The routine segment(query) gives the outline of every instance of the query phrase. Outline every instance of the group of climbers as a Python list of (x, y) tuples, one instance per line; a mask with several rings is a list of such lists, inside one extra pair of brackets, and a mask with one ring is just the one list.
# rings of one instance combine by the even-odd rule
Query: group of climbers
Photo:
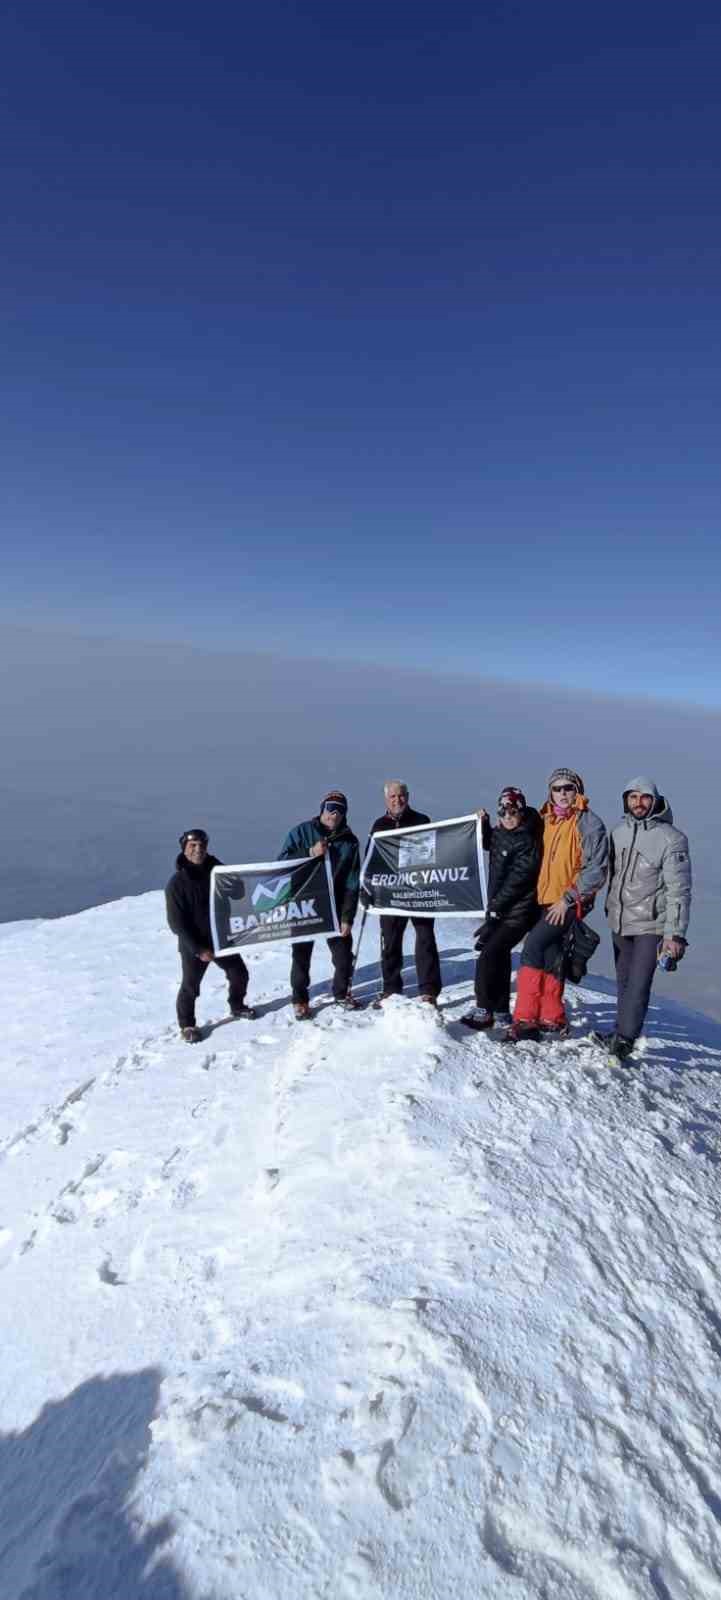
[[(508, 1043), (569, 1032), (563, 997), (569, 937), (608, 880), (607, 913), (612, 934), (617, 977), (617, 1014), (614, 1029), (603, 1041), (620, 1060), (627, 1059), (643, 1026), (657, 964), (673, 966), (684, 956), (690, 904), (691, 876), (687, 837), (674, 827), (671, 809), (651, 779), (635, 776), (623, 790), (623, 817), (609, 839), (603, 821), (591, 810), (581, 776), (569, 767), (556, 767), (549, 777), (547, 797), (539, 812), (528, 805), (521, 789), (506, 786), (500, 793), (496, 826), (481, 809), (482, 842), (490, 857), (486, 917), (476, 936), (475, 1005), (461, 1020), (479, 1032), (501, 1023)], [(182, 1034), (191, 1043), (202, 1036), (195, 1019), (195, 1003), (207, 965), (215, 959), (227, 974), (231, 1014), (242, 1018), (256, 1015), (246, 1003), (248, 971), (240, 955), (214, 958), (210, 925), (210, 874), (218, 859), (208, 853), (208, 836), (202, 828), (183, 833), (175, 870), (165, 890), (169, 925), (178, 938), (183, 970), (176, 1009)], [(351, 992), (353, 922), (360, 892), (360, 843), (348, 824), (348, 802), (341, 790), (326, 793), (316, 816), (288, 832), (278, 859), (329, 855), (340, 933), (327, 939), (334, 969), (333, 999), (351, 1010), (358, 1005)], [(434, 1006), (441, 989), (440, 964), (432, 918), (412, 918), (416, 940), (416, 965), (421, 999)], [(402, 990), (402, 946), (407, 917), (381, 916), (381, 1002)], [(384, 787), (386, 810), (373, 824), (370, 833), (428, 824), (429, 816), (410, 807), (408, 785), (392, 779)], [(297, 941), (292, 948), (291, 987), (295, 1016), (300, 1020), (310, 1015), (309, 988), (312, 941)], [(523, 939), (513, 1017), (510, 1012), (511, 950)]]
[[(569, 1033), (563, 997), (568, 936), (575, 924), (587, 914), (608, 879), (606, 910), (612, 935), (617, 978), (617, 1011), (614, 1029), (602, 1040), (619, 1060), (628, 1059), (645, 1020), (656, 965), (675, 966), (685, 953), (690, 904), (691, 872), (687, 838), (673, 824), (671, 809), (651, 779), (634, 776), (623, 791), (623, 818), (609, 839), (603, 821), (591, 810), (580, 774), (563, 766), (550, 773), (547, 799), (538, 814), (518, 790), (503, 790), (499, 798), (497, 826), (493, 829), (483, 811), (484, 846), (490, 851), (487, 917), (477, 936), (476, 1005), (462, 1020), (477, 1031), (507, 1020), (509, 1042)], [(510, 985), (510, 951), (524, 934), (513, 1017), (508, 1016)]]

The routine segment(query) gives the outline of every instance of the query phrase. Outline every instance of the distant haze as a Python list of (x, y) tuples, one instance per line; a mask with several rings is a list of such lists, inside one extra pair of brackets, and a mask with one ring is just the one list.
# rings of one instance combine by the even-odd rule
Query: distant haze
[[(273, 859), (287, 827), (315, 812), (326, 788), (339, 785), (349, 794), (351, 822), (362, 841), (370, 821), (383, 808), (382, 783), (389, 776), (408, 780), (413, 802), (436, 817), (462, 814), (482, 804), (492, 809), (503, 784), (518, 784), (537, 805), (544, 799), (547, 773), (559, 763), (581, 771), (592, 805), (610, 825), (619, 817), (621, 788), (635, 771), (649, 772), (669, 799), (678, 825), (689, 832), (695, 877), (691, 948), (677, 976), (659, 979), (658, 991), (720, 1018), (718, 911), (721, 886), (716, 825), (721, 715), (653, 701), (596, 697), (561, 690), (344, 663), (278, 659), (271, 655), (212, 654), (176, 645), (145, 645), (8, 628), (0, 656), (0, 708), (3, 723), (1, 921), (68, 914), (93, 904), (163, 885), (172, 869), (181, 829), (199, 824), (209, 829), (212, 849), (226, 861)], [(610, 940), (605, 936), (593, 970), (611, 973)], [(574, 644), (558, 662), (572, 681)]]

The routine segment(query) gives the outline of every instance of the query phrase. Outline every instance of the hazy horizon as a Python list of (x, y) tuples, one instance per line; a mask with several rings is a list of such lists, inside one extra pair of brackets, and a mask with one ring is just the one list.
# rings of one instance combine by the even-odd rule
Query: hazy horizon
[[(718, 775), (721, 714), (671, 703), (597, 695), (379, 665), (280, 659), (272, 655), (205, 651), (174, 644), (150, 644), (17, 627), (6, 630), (0, 658), (0, 690), (6, 759), (0, 787), (4, 811), (1, 921), (69, 914), (93, 904), (163, 886), (173, 867), (180, 830), (191, 825), (207, 826), (214, 851), (224, 860), (272, 859), (288, 826), (315, 812), (326, 787), (339, 784), (349, 795), (351, 824), (361, 839), (382, 806), (382, 781), (392, 775), (409, 781), (413, 802), (436, 817), (459, 814), (482, 804), (492, 807), (503, 783), (519, 784), (533, 803), (544, 799), (547, 774), (558, 763), (580, 769), (593, 807), (611, 827), (619, 817), (621, 787), (638, 770), (650, 772), (669, 799), (678, 825), (689, 833), (695, 881), (689, 952), (677, 975), (662, 980), (663, 994), (719, 1017), (717, 907), (721, 885), (711, 800)], [(612, 974), (610, 941), (605, 933), (594, 970)], [(597, 909), (593, 920), (602, 931), (606, 921)]]

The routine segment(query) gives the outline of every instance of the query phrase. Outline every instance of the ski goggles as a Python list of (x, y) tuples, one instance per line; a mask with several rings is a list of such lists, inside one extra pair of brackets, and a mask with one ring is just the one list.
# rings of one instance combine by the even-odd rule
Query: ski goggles
[(347, 811), (347, 805), (340, 800), (328, 798), (321, 803), (320, 811), (338, 815), (345, 815)]

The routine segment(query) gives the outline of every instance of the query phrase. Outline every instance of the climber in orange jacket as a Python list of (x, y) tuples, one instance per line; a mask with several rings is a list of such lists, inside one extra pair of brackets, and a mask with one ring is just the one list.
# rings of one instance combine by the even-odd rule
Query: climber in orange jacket
[(608, 835), (602, 820), (590, 810), (581, 777), (572, 770), (561, 766), (553, 771), (548, 782), (548, 799), (541, 809), (543, 824), (542, 859), (537, 888), (540, 916), (525, 940), (520, 961), (514, 1017), (506, 1038), (510, 1042), (547, 1035), (567, 1036), (568, 1026), (563, 1001), (563, 971), (564, 937), (573, 919), (587, 913), (605, 882), (608, 868)]

